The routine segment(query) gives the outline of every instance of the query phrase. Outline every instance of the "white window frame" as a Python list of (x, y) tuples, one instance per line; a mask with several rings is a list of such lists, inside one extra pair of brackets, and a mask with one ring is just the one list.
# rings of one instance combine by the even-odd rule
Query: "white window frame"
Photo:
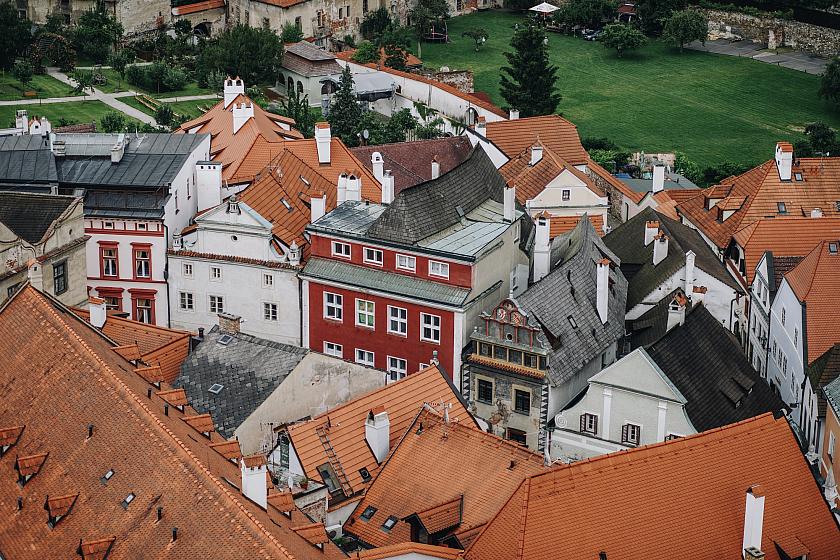
[[(371, 264), (377, 266), (383, 266), (384, 259), (384, 255), (383, 250), (369, 247), (363, 247), (363, 262), (367, 264)], [(369, 258), (369, 253), (374, 257), (374, 258)], [(375, 258), (377, 255), (379, 259)]]
[[(339, 241), (331, 241), (331, 252), (332, 256), (333, 256), (345, 259), (352, 259), (352, 248), (350, 244)], [(346, 248), (346, 255), (343, 249)]]
[[(221, 266), (210, 265), (209, 269), (209, 273), (210, 281), (215, 282), (221, 282), (223, 277), (222, 270)], [(218, 276), (213, 275), (218, 271)]]
[(369, 367), (374, 367), (375, 361), (375, 353), (371, 351), (357, 348), (355, 350), (355, 363)]
[(274, 286), (274, 278), (273, 274), (269, 273), (263, 273), (263, 282), (262, 284), (263, 288), (273, 288)]
[(393, 356), (387, 356), (387, 369), (390, 381), (396, 381), (405, 378), (407, 374), (407, 361), (406, 359)]
[(179, 310), (187, 312), (194, 312), (194, 300), (195, 302), (194, 294), (191, 292), (180, 291), (179, 296)]
[[(414, 273), (416, 272), (416, 257), (411, 255), (397, 254), (395, 258), (395, 265), (397, 270), (408, 271)], [(406, 263), (404, 266), (400, 264), (400, 258), (405, 259)]]
[(326, 341), (323, 344), (323, 350), (324, 354), (342, 359), (343, 359), (343, 345)]
[(192, 263), (182, 263), (182, 273), (184, 277), (188, 278), (192, 278), (193, 276), (193, 272), (194, 268)]
[[(388, 305), (388, 314), (387, 333), (407, 337), (408, 325), (408, 309), (399, 307)], [(392, 329), (392, 321), (396, 322), (398, 327), (396, 330)], [(397, 316), (394, 316), (394, 312), (397, 312)]]
[[(428, 260), (428, 272), (429, 276), (448, 279), (449, 277), (450, 266), (449, 263), (438, 261)], [(439, 269), (439, 272), (432, 271), (436, 265)]]
[(267, 321), (273, 322), (277, 322), (279, 319), (279, 308), (278, 304), (271, 302), (263, 302), (263, 319)]
[[(225, 305), (224, 296), (218, 295), (208, 294), (208, 309), (210, 313), (224, 313)], [(216, 307), (214, 311), (213, 298), (217, 298)], [(221, 303), (221, 306), (218, 304)]]
[[(441, 316), (428, 313), (421, 312), (420, 317), (420, 341), (429, 342), (436, 344), (440, 344), (441, 340)], [(427, 328), (431, 329), (432, 337), (426, 337), (425, 332)], [(437, 319), (437, 326), (434, 325), (434, 319)], [(434, 333), (437, 332), (437, 336), (435, 340)], [(431, 321), (427, 322), (430, 317)]]
[[(323, 315), (325, 319), (336, 321), (343, 322), (343, 295), (325, 291), (323, 294), (324, 307), (323, 308)], [(329, 302), (330, 296), (334, 299), (333, 303)], [(331, 315), (331, 310), (332, 310), (337, 310)]]
[[(374, 301), (357, 298), (355, 300), (355, 312), (354, 317), (356, 326), (358, 326), (370, 329), (375, 329), (375, 307), (376, 305)], [(368, 324), (367, 320), (364, 322), (360, 322), (360, 315), (364, 315), (365, 317), (370, 319), (370, 324)], [(360, 304), (364, 304), (365, 309), (360, 309)], [(370, 308), (368, 310), (368, 304), (370, 304)]]

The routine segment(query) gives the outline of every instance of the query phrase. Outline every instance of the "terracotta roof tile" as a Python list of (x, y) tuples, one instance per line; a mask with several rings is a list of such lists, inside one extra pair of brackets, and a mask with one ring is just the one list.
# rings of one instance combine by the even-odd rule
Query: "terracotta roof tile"
[(135, 368), (135, 372), (146, 381), (151, 384), (159, 387), (161, 382), (164, 380), (162, 371), (159, 365), (147, 367)]
[(189, 402), (185, 391), (182, 387), (178, 389), (174, 389), (156, 392), (156, 395), (161, 398), (169, 404), (176, 407), (185, 407)]
[(181, 419), (198, 432), (208, 434), (215, 431), (214, 423), (210, 414), (202, 414), (200, 415), (186, 416)]
[(458, 549), (412, 542), (408, 542), (378, 548), (369, 550), (364, 550), (351, 555), (351, 558), (362, 560), (382, 560), (390, 558), (401, 558), (413, 554), (419, 557), (425, 557), (440, 558), (446, 560), (454, 560), (458, 559), (462, 551)]
[(67, 515), (72, 508), (80, 493), (76, 493), (62, 496), (48, 497), (45, 503), (45, 508), (51, 517), (63, 516)]
[(545, 147), (551, 150), (563, 159), (574, 165), (588, 164), (589, 160), (588, 154), (581, 144), (576, 125), (558, 115), (541, 116), (492, 122), (486, 123), (486, 136), (490, 140), (510, 158), (513, 158), (532, 146), (538, 141)]
[(116, 541), (116, 536), (113, 536), (100, 539), (85, 541), (80, 541), (77, 553), (81, 556), (83, 560), (103, 560), (108, 557)]
[[(574, 229), (578, 224), (580, 220), (581, 216), (558, 216), (547, 214), (550, 219), (549, 234), (551, 239), (568, 232)], [(593, 226), (597, 234), (601, 237), (605, 236), (603, 215), (598, 214), (590, 216), (587, 214), (587, 218)]]
[[(564, 558), (597, 558), (602, 550), (610, 558), (672, 558), (675, 546), (684, 551), (714, 551), (713, 557), (741, 558), (744, 520), (745, 489), (759, 482), (766, 493), (761, 548), (767, 560), (781, 560), (774, 543), (795, 537), (809, 549), (809, 560), (831, 560), (840, 548), (840, 531), (804, 459), (787, 420), (766, 414), (742, 422), (684, 438), (565, 465), (525, 480), (465, 553), (466, 560), (538, 560), (558, 558), (558, 550)], [(626, 481), (645, 481), (630, 485)], [(691, 515), (685, 515), (689, 503)]]
[(252, 455), (243, 457), (242, 461), (247, 468), (254, 468), (262, 466), (267, 464), (265, 455), (261, 454), (254, 454)]
[(116, 346), (111, 349), (125, 359), (131, 361), (136, 361), (141, 359), (141, 355), (138, 344), (125, 344), (127, 345)]
[(225, 7), (225, 0), (204, 0), (187, 4), (183, 4), (172, 8), (172, 15), (178, 16), (182, 16), (208, 10), (223, 8)]
[(284, 514), (295, 510), (296, 508), (292, 492), (286, 491), (284, 492), (277, 492), (269, 493), (267, 499), (268, 504)]
[(13, 426), (15, 427), (0, 428), (0, 452), (4, 452), (10, 447), (14, 446), (18, 441), (24, 430), (24, 426)]
[[(404, 51), (406, 56), (406, 65), (409, 67), (422, 66), (423, 62), (410, 52)], [(348, 49), (337, 54), (337, 58), (341, 58), (343, 60), (351, 60), (357, 49)], [(385, 64), (386, 56), (384, 48), (380, 48), (379, 52), (380, 56), (378, 63), (383, 67)]]
[(327, 542), (329, 542), (329, 538), (326, 533), (325, 527), (323, 523), (314, 523), (310, 524), (291, 528), (298, 534), (309, 542), (314, 545), (322, 545)]
[(238, 441), (234, 440), (230, 441), (224, 441), (210, 444), (209, 448), (213, 449), (220, 454), (226, 459), (231, 460), (238, 460), (242, 455), (240, 446)]
[(462, 495), (422, 511), (415, 514), (426, 530), (431, 534), (435, 533), (458, 526), (462, 522), (463, 504), (463, 497)]
[(530, 146), (514, 156), (499, 169), (508, 185), (516, 188), (516, 196), (518, 201), (523, 204), (530, 200), (535, 198), (555, 179), (566, 170), (584, 184), (595, 194), (600, 197), (604, 197), (605, 193), (589, 176), (575, 167), (548, 147), (543, 147), (543, 157), (535, 164), (531, 166), (531, 148)]
[(34, 475), (40, 472), (41, 469), (48, 457), (49, 453), (40, 453), (38, 454), (18, 457), (15, 463), (15, 468), (21, 476), (27, 476)]

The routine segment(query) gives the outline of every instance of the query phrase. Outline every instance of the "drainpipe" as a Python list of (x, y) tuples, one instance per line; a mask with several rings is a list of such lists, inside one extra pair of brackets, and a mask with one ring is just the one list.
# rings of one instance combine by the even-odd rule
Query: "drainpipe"
[(168, 248), (169, 230), (164, 220), (165, 242), (165, 258), (164, 279), (166, 283), (167, 305), (167, 327), (171, 329), (171, 298), (169, 278), (169, 265)]

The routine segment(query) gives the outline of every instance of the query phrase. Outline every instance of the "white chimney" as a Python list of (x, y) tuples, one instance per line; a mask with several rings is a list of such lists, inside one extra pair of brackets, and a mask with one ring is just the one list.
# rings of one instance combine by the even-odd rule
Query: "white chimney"
[(538, 142), (531, 147), (531, 155), (529, 164), (532, 166), (537, 164), (541, 160), (543, 156), (543, 146)]
[(27, 274), (28, 280), (31, 286), (40, 291), (44, 291), (42, 265), (35, 259), (30, 259), (27, 263), (28, 270)]
[(244, 83), (238, 76), (235, 78), (227, 77), (224, 83), (224, 107), (225, 109), (235, 100), (238, 95), (244, 95), (245, 91)]
[(361, 179), (351, 172), (347, 179), (346, 196), (346, 200), (351, 201), (361, 201)]
[(533, 281), (537, 282), (548, 274), (550, 267), (550, 215), (546, 212), (536, 216), (536, 226), (534, 252), (534, 260)]
[(683, 295), (678, 293), (673, 299), (669, 305), (666, 329), (666, 332), (679, 325), (684, 324), (685, 318), (687, 299)]
[(509, 114), (509, 120), (515, 120), (519, 119), (519, 110), (515, 109), (510, 109)]
[(645, 246), (649, 245), (657, 235), (659, 230), (659, 221), (646, 221), (645, 225), (644, 242)]
[(325, 215), (326, 211), (326, 194), (318, 190), (317, 192), (313, 193), (310, 199), (311, 219), (312, 224)]
[(707, 292), (707, 288), (703, 286), (694, 286), (692, 292), (691, 298), (692, 300), (692, 304), (695, 305), (702, 304), (705, 298), (706, 292)]
[(51, 125), (49, 121), (44, 117), (40, 117), (40, 119), (33, 119), (33, 120), (29, 127), (29, 133), (32, 135), (43, 135), (51, 133)]
[(475, 124), (475, 131), (480, 134), (486, 137), (486, 118), (483, 116), (479, 116)]
[(742, 551), (751, 548), (761, 550), (765, 498), (763, 490), (760, 485), (753, 485), (747, 489), (744, 522), (744, 531), (743, 536)]
[(818, 218), (823, 217), (823, 213), (821, 209), (822, 208), (815, 208), (811, 210), (810, 217), (813, 218)]
[(661, 192), (664, 188), (665, 172), (665, 167), (661, 165), (655, 165), (653, 168), (653, 175), (652, 192), (655, 193)]
[(289, 264), (293, 266), (297, 266), (300, 265), (301, 259), (301, 251), (295, 240), (293, 240), (289, 248), (288, 256)]
[(365, 438), (377, 461), (380, 464), (385, 460), (389, 452), (390, 436), (390, 423), (388, 413), (381, 406), (370, 411), (365, 422)]
[(221, 203), (222, 177), (222, 165), (220, 162), (208, 161), (197, 161), (195, 171), (195, 180), (197, 199), (197, 211), (200, 211), (217, 206)]
[(655, 238), (653, 250), (653, 265), (656, 266), (667, 257), (668, 253), (669, 238), (664, 232), (660, 232), (656, 238)]
[(62, 157), (66, 156), (66, 142), (63, 140), (54, 140), (51, 145), (54, 156), (58, 157)]
[(184, 249), (183, 248), (183, 244), (182, 235), (179, 233), (174, 233), (173, 236), (173, 249), (178, 250)]
[(241, 491), (243, 495), (263, 508), (267, 508), (267, 466), (265, 456), (261, 454), (258, 454), (240, 458), (241, 482)]
[(515, 218), (515, 203), (516, 199), (515, 197), (516, 189), (512, 186), (506, 186), (504, 189), (503, 216), (504, 220), (508, 222), (513, 222)]
[(373, 152), (371, 159), (372, 167), (374, 176), (378, 182), (382, 183), (384, 172), (384, 161), (382, 156), (380, 152)]
[(331, 156), (330, 152), (331, 148), (331, 133), (330, 124), (326, 122), (320, 122), (315, 124), (315, 138), (317, 149), (319, 163), (324, 164), (329, 164), (331, 161)]
[(394, 193), (394, 176), (392, 175), (390, 170), (385, 170), (382, 180), (382, 196), (381, 200), (382, 204), (390, 204), (393, 202), (395, 194)]
[(117, 138), (117, 141), (111, 149), (110, 153), (111, 157), (111, 163), (119, 163), (122, 159), (124, 155), (126, 142), (125, 133), (120, 133)]
[(440, 165), (436, 155), (434, 156), (431, 163), (431, 179), (435, 179), (439, 178), (440, 174)]
[(89, 322), (95, 327), (101, 329), (107, 321), (107, 312), (106, 303), (104, 299), (97, 297), (88, 297), (89, 305)]
[(254, 117), (254, 109), (252, 101), (247, 103), (244, 102), (240, 104), (234, 104), (232, 112), (233, 114), (233, 133), (236, 134), (246, 123), (249, 119)]
[(786, 142), (778, 142), (776, 146), (775, 157), (776, 163), (778, 170), (779, 176), (782, 181), (790, 181), (792, 173), (793, 153), (793, 149), (792, 145)]
[(693, 292), (695, 277), (695, 264), (696, 254), (691, 250), (685, 253), (685, 285), (684, 290), (686, 295), (693, 298)]
[(23, 134), (27, 133), (29, 129), (28, 120), (28, 111), (24, 109), (16, 111), (15, 128), (21, 130)]
[(609, 281), (610, 259), (604, 258), (597, 263), (596, 278), (596, 306), (598, 314), (603, 325), (608, 321), (609, 285)]
[(344, 172), (338, 177), (337, 190), (337, 206), (340, 205), (347, 200), (347, 186), (348, 176), (346, 172)]

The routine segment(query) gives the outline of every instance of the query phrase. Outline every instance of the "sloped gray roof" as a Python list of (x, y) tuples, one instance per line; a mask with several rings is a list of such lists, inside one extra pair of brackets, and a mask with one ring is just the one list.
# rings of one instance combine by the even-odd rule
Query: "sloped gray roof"
[(840, 417), (840, 376), (823, 388), (823, 392), (828, 403), (834, 411), (834, 413)]
[(53, 154), (43, 136), (28, 135), (0, 137), (0, 183), (9, 184), (44, 183), (54, 183), (58, 181), (58, 176)]
[(73, 204), (77, 199), (70, 196), (63, 196), (17, 192), (1, 192), (0, 197), (0, 221), (24, 240), (30, 243), (39, 243), (55, 220)]
[[(547, 335), (552, 348), (549, 358), (548, 376), (553, 386), (562, 384), (623, 336), (627, 283), (618, 266), (611, 267), (610, 274), (611, 285), (608, 303), (608, 322), (602, 324), (596, 308), (596, 263), (605, 257), (617, 265), (621, 262), (608, 250), (587, 218), (581, 219), (575, 229), (556, 238), (552, 244), (552, 271), (515, 299), (522, 309), (535, 317)], [(569, 321), (569, 317), (573, 317), (576, 327)]]
[[(227, 438), (256, 410), (308, 353), (306, 349), (265, 340), (242, 333), (232, 334), (232, 339), (226, 346), (217, 342), (222, 335), (217, 325), (205, 335), (204, 339), (182, 364), (180, 373), (173, 386), (184, 389), (191, 404), (199, 414), (209, 413), (213, 418), (217, 431)], [(217, 395), (208, 391), (215, 384), (220, 384), (224, 386)]]

